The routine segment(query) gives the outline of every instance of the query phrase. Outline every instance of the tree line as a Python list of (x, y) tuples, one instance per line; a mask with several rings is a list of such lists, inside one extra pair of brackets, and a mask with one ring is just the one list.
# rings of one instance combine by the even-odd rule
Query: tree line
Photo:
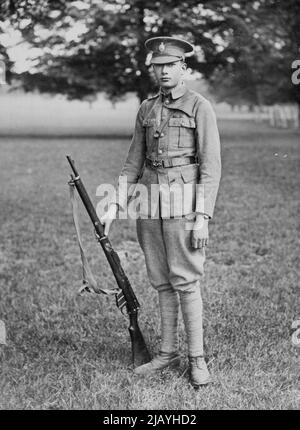
[(225, 101), (231, 104), (266, 105), (277, 103), (300, 103), (300, 85), (294, 85), (291, 79), (293, 61), (300, 58), (300, 2), (296, 0), (232, 0), (185, 1), (181, 0), (90, 0), (82, 1), (60, 0), (3, 0), (0, 5), (0, 33), (4, 31), (2, 23), (7, 23), (21, 33), (22, 37), (31, 47), (39, 49), (40, 54), (36, 59), (33, 69), (19, 73), (15, 72), (5, 46), (0, 45), (0, 57), (6, 61), (8, 80), (20, 82), (26, 91), (38, 90), (42, 92), (65, 95), (70, 99), (93, 99), (98, 92), (105, 92), (111, 100), (117, 100), (132, 91), (143, 101), (153, 90), (153, 80), (151, 69), (145, 63), (144, 41), (149, 37), (171, 35), (185, 38), (195, 46), (195, 55), (187, 59), (188, 65), (193, 71), (201, 73), (208, 83), (217, 101)]

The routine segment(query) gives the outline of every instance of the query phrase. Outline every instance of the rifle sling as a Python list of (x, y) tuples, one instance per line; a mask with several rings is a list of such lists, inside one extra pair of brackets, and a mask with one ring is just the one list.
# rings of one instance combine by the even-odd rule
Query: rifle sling
[(83, 278), (83, 284), (80, 288), (78, 292), (80, 295), (84, 292), (92, 292), (100, 294), (100, 293), (108, 295), (111, 294), (116, 294), (120, 289), (104, 289), (99, 287), (92, 272), (88, 262), (84, 248), (82, 243), (79, 223), (78, 210), (78, 206), (74, 191), (75, 185), (69, 182), (70, 188), (70, 198), (72, 206), (72, 213), (77, 237), (77, 241), (79, 246), (82, 264)]

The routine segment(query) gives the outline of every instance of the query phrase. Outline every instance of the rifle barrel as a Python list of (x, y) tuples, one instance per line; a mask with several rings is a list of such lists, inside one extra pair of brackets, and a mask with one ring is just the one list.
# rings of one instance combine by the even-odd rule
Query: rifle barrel
[(71, 156), (67, 155), (66, 157), (72, 169), (75, 176), (75, 177), (79, 177), (79, 174), (75, 166), (74, 160), (72, 160)]

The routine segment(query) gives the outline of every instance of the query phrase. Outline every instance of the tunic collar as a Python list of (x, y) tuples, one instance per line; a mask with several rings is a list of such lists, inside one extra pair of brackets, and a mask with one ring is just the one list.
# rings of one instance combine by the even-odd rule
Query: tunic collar
[[(164, 106), (171, 109), (177, 109), (182, 111), (188, 115), (192, 117), (195, 103), (195, 98), (193, 94), (189, 91), (184, 82), (180, 84), (181, 85), (174, 87), (168, 96), (169, 98), (169, 103), (165, 104), (164, 102)], [(160, 88), (159, 93), (149, 99), (156, 99), (157, 97), (161, 97), (162, 102), (166, 96)]]
[(167, 94), (166, 95), (161, 87), (160, 91), (160, 95), (161, 93), (163, 97), (170, 97), (171, 101), (175, 100), (181, 97), (185, 94), (187, 90), (186, 86), (184, 82), (182, 82), (179, 84), (171, 90), (171, 92)]

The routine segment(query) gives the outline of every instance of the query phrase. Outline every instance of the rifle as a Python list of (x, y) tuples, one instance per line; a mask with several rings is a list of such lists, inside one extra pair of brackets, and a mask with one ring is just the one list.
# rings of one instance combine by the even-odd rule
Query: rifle
[(149, 362), (151, 358), (138, 324), (138, 313), (140, 306), (129, 281), (122, 267), (118, 254), (113, 248), (107, 236), (104, 235), (104, 229), (98, 217), (94, 207), (76, 168), (70, 156), (66, 156), (74, 174), (71, 174), (71, 181), (68, 183), (75, 186), (82, 201), (94, 226), (97, 241), (101, 246), (112, 270), (118, 286), (122, 290), (116, 294), (116, 301), (117, 307), (121, 310), (126, 307), (130, 323), (128, 329), (130, 334), (132, 350), (132, 363), (136, 366)]

